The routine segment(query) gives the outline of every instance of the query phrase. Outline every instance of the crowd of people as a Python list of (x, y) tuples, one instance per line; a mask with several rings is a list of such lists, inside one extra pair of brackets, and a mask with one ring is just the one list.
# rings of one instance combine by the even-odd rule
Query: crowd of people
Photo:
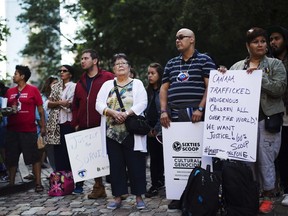
[[(46, 144), (45, 148), (50, 165), (54, 171), (61, 170), (71, 170), (64, 134), (100, 126), (102, 134), (103, 151), (108, 155), (110, 166), (110, 180), (114, 201), (107, 204), (108, 209), (120, 208), (123, 197), (129, 193), (135, 195), (137, 209), (142, 209), (146, 207), (142, 196), (149, 198), (158, 195), (159, 189), (165, 186), (164, 170), (163, 147), (158, 138), (162, 127), (168, 128), (171, 122), (194, 122), (204, 121), (204, 115), (210, 71), (217, 69), (217, 65), (210, 56), (199, 52), (195, 47), (196, 37), (193, 31), (183, 27), (176, 34), (176, 45), (179, 55), (169, 60), (164, 68), (158, 63), (151, 63), (147, 68), (147, 76), (148, 84), (146, 89), (141, 80), (136, 78), (136, 74), (127, 56), (123, 53), (115, 54), (112, 59), (113, 73), (99, 68), (99, 54), (93, 49), (83, 50), (81, 58), (81, 66), (84, 72), (77, 83), (72, 82), (75, 71), (71, 65), (62, 65), (59, 69), (60, 79), (50, 77), (46, 82), (46, 91), (41, 94), (37, 88), (27, 83), (31, 75), (30, 68), (17, 65), (12, 81), (17, 85), (9, 89), (0, 96), (8, 98), (8, 107), (12, 107), (13, 113), (2, 119), (1, 131), (7, 128), (5, 140), (1, 135), (1, 149), (1, 155), (8, 169), (10, 186), (15, 183), (15, 176), (20, 154), (22, 153), (26, 164), (32, 164), (35, 181), (35, 192), (43, 191), (41, 180), (41, 155), (37, 147), (37, 135), (35, 111), (39, 112), (39, 132), (44, 138)], [(249, 29), (246, 33), (246, 47), (248, 54), (246, 58), (234, 64), (229, 70), (246, 70), (248, 74), (256, 70), (263, 70), (262, 77), (258, 122), (257, 159), (255, 163), (250, 163), (255, 179), (259, 182), (262, 199), (258, 210), (263, 213), (271, 212), (273, 208), (273, 199), (280, 191), (285, 194), (282, 204), (288, 206), (288, 134), (288, 97), (287, 82), (288, 60), (288, 31), (284, 28), (277, 25), (266, 30), (256, 27)], [(146, 135), (130, 134), (125, 126), (125, 120), (132, 115), (145, 115), (151, 128), (150, 132)], [(280, 132), (270, 132), (265, 127), (265, 119), (273, 115), (283, 117), (284, 122)], [(89, 199), (106, 198), (106, 193), (101, 176), (96, 179), (92, 191), (88, 196)], [(147, 151), (150, 156), (151, 188), (146, 188), (146, 167)], [(73, 193), (83, 193), (84, 182), (77, 182)], [(168, 207), (170, 209), (181, 209), (179, 200), (172, 200)], [(218, 72), (225, 73), (227, 67), (220, 67)]]

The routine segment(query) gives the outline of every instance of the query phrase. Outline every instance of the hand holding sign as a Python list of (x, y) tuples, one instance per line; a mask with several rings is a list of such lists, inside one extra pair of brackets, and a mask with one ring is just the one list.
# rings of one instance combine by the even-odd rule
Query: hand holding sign
[(210, 75), (206, 105), (204, 132), (203, 145), (203, 155), (207, 156), (216, 157), (227, 159), (227, 158), (246, 161), (256, 161), (257, 133), (260, 96), (262, 71), (258, 70), (249, 75), (245, 70), (231, 71), (226, 71), (226, 73), (221, 73), (215, 70), (210, 72)]

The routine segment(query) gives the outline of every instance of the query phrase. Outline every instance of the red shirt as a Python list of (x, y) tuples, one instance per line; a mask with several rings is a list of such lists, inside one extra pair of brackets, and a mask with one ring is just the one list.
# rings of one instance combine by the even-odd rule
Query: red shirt
[(7, 97), (8, 101), (7, 105), (8, 107), (17, 106), (18, 110), (17, 114), (12, 114), (8, 116), (8, 120), (7, 129), (12, 131), (23, 132), (36, 132), (37, 130), (35, 120), (35, 111), (36, 107), (41, 105), (43, 104), (42, 100), (41, 95), (37, 87), (27, 84), (21, 92), (19, 92), (17, 87), (10, 88), (7, 92), (5, 97)]

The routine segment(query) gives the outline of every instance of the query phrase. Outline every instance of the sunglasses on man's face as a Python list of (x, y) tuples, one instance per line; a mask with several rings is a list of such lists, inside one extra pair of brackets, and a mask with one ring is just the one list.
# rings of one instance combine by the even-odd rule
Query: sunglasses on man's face
[(176, 36), (175, 39), (178, 40), (176, 39), (181, 40), (187, 37), (190, 38), (192, 36), (178, 35), (180, 36)]

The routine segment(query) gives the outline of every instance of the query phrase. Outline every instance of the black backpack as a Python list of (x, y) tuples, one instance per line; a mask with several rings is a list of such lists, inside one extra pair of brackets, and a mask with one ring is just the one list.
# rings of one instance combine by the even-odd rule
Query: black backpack
[(219, 207), (219, 190), (220, 182), (218, 177), (214, 173), (210, 172), (210, 167), (208, 164), (206, 170), (200, 167), (195, 167), (191, 173), (184, 191), (183, 192), (180, 200), (181, 202), (182, 216), (214, 216), (217, 214)]
[(259, 190), (258, 184), (254, 181), (252, 172), (251, 168), (244, 163), (239, 161), (223, 161), (222, 180), (222, 189), (223, 211), (223, 215), (228, 216), (256, 216), (258, 212), (259, 206)]

